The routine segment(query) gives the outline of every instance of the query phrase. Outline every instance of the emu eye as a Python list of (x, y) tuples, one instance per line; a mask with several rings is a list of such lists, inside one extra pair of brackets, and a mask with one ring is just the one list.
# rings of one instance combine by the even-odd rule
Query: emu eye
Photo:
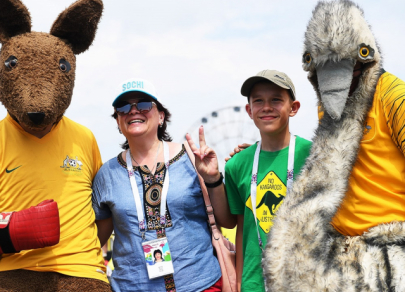
[(311, 54), (309, 53), (305, 53), (303, 56), (303, 62), (309, 64), (311, 63), (312, 59)]
[(364, 61), (371, 60), (369, 61), (373, 60), (374, 56), (374, 49), (368, 45), (367, 45), (363, 43), (358, 46), (358, 57), (361, 58), (359, 59)]
[(15, 56), (11, 56), (5, 61), (5, 65), (8, 69), (12, 69), (16, 67), (18, 62), (17, 58)]
[(71, 66), (69, 62), (63, 59), (60, 59), (59, 63), (59, 67), (61, 71), (66, 73), (70, 71), (71, 70)]
[(359, 51), (359, 53), (363, 58), (364, 56), (364, 58), (368, 56), (370, 52), (368, 48), (366, 47), (361, 47)]

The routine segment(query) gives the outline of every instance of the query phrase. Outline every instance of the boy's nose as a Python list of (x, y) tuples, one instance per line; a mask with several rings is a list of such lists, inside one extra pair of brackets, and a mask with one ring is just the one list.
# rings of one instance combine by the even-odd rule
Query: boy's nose
[(262, 110), (271, 111), (273, 110), (273, 105), (272, 107), (271, 102), (265, 102), (263, 106)]

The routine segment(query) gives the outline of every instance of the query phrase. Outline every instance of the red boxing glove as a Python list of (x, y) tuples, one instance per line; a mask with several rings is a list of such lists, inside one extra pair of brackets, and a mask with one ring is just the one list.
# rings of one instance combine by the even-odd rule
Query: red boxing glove
[(59, 213), (57, 203), (52, 200), (45, 200), (36, 206), (16, 212), (6, 212), (0, 213), (0, 255), (3, 253), (15, 253), (23, 250), (41, 248), (54, 245), (59, 243), (60, 235), (60, 228)]

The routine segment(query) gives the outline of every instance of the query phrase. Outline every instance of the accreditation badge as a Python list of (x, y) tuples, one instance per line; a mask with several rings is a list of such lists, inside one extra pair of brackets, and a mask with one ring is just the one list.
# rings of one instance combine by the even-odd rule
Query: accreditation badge
[(165, 276), (174, 273), (173, 265), (170, 251), (167, 239), (168, 238), (164, 237), (142, 243), (146, 264), (149, 279), (153, 279), (159, 277)]

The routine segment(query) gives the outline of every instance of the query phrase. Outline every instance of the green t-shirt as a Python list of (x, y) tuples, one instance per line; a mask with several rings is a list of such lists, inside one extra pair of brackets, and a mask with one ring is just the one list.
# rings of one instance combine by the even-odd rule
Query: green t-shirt
[[(243, 238), (243, 257), (244, 261), (242, 279), (242, 292), (265, 291), (261, 265), (262, 253), (259, 245), (256, 226), (252, 209), (250, 193), (250, 186), (254, 156), (256, 150), (257, 144), (255, 144), (245, 150), (237, 154), (225, 164), (225, 183), (230, 209), (232, 214), (244, 215)], [(256, 214), (258, 221), (259, 231), (264, 247), (267, 241), (267, 236), (271, 227), (274, 214), (281, 204), (286, 194), (286, 185), (288, 152), (289, 146), (279, 151), (274, 152), (260, 151), (258, 173), (257, 183)], [(296, 178), (305, 162), (309, 154), (312, 142), (296, 136), (296, 140), (294, 168), (294, 178)]]

